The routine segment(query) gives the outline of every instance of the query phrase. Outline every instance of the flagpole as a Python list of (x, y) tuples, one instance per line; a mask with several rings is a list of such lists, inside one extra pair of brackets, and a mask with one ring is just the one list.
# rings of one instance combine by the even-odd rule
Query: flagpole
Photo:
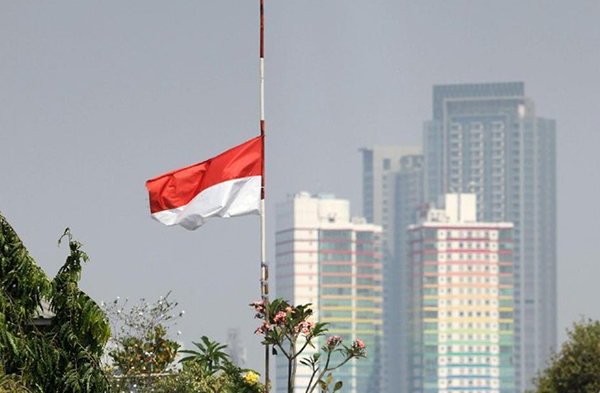
[[(268, 277), (269, 279), (268, 265), (266, 259), (266, 220), (265, 197), (265, 146), (266, 142), (265, 133), (265, 88), (264, 65), (264, 0), (260, 0), (260, 128), (262, 139), (263, 152), (262, 156), (263, 164), (263, 170), (261, 180), (261, 221), (260, 225), (261, 251), (261, 296), (265, 304), (265, 319), (268, 323), (269, 313), (269, 296)], [(270, 393), (270, 380), (269, 375), (270, 363), (269, 361), (270, 349), (269, 345), (265, 345), (265, 379), (266, 393)]]

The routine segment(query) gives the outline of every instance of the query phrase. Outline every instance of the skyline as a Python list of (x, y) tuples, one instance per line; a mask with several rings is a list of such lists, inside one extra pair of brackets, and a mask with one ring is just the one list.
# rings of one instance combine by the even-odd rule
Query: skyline
[[(207, 227), (190, 234), (175, 228), (164, 228), (150, 220), (143, 181), (165, 171), (200, 161), (258, 134), (257, 6), (240, 0), (204, 6), (193, 4), (165, 7), (156, 2), (147, 2), (141, 14), (136, 4), (106, 3), (103, 8), (69, 2), (52, 5), (2, 4), (0, 48), (4, 54), (1, 67), (0, 145), (6, 146), (0, 159), (2, 167), (0, 198), (0, 210), (14, 226), (37, 261), (50, 276), (64, 260), (67, 250), (57, 249), (55, 241), (68, 225), (93, 259), (83, 272), (82, 288), (99, 301), (115, 297), (156, 298), (171, 289), (188, 314), (180, 325), (187, 343), (203, 334), (224, 341), (226, 336), (210, 326), (212, 318), (232, 327), (240, 326), (249, 352), (249, 367), (261, 368), (259, 350), (247, 304), (259, 296), (258, 221), (255, 217), (209, 223)], [(540, 2), (471, 3), (464, 1), (420, 6), (379, 1), (366, 6), (357, 1), (322, 3), (317, 16), (312, 5), (267, 3), (267, 181), (269, 261), (274, 265), (274, 206), (288, 194), (302, 189), (332, 191), (360, 206), (360, 181), (352, 180), (360, 170), (359, 148), (376, 144), (419, 145), (422, 122), (431, 117), (430, 96), (433, 84), (523, 80), (541, 115), (558, 120), (559, 340), (565, 339), (564, 331), (581, 313), (600, 318), (592, 300), (600, 296), (595, 280), (600, 253), (594, 246), (600, 239), (594, 223), (600, 222), (600, 214), (593, 206), (600, 197), (600, 176), (596, 172), (580, 178), (572, 174), (599, 167), (599, 116), (595, 110), (599, 96), (595, 71), (600, 65), (598, 54), (588, 50), (600, 37), (598, 4), (591, 1), (545, 9)], [(202, 277), (221, 277), (233, 267), (232, 283), (241, 286), (235, 296), (226, 291), (228, 286)], [(439, 34), (447, 29), (461, 45), (445, 45)], [(227, 246), (223, 239), (242, 239), (238, 250)], [(211, 307), (209, 297), (223, 297), (222, 307)], [(177, 275), (164, 277), (166, 265), (175, 268)], [(333, 156), (345, 164), (328, 166)], [(522, 13), (512, 14), (510, 5), (517, 5)], [(203, 261), (224, 260), (221, 266)], [(499, 54), (493, 48), (513, 49)], [(496, 20), (509, 20), (507, 28)]]

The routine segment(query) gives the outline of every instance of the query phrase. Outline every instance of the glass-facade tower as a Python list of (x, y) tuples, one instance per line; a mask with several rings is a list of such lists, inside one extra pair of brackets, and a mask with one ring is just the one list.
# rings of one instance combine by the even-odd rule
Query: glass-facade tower
[(439, 204), (441, 195), (448, 192), (471, 192), (477, 195), (478, 220), (488, 222), (514, 222), (515, 292), (515, 323), (514, 358), (516, 391), (522, 391), (529, 386), (537, 370), (543, 368), (551, 350), (556, 344), (556, 183), (555, 121), (536, 117), (534, 103), (525, 95), (523, 83), (469, 84), (435, 86), (433, 93), (433, 119), (424, 125), (424, 184), (425, 202)]
[(383, 229), (382, 236), (384, 302), (384, 329), (382, 350), (382, 380), (381, 391), (390, 392), (405, 392), (408, 387), (409, 366), (406, 351), (408, 347), (407, 336), (405, 330), (407, 321), (406, 308), (407, 297), (404, 274), (405, 270), (405, 255), (407, 255), (406, 229), (409, 224), (415, 223), (417, 209), (423, 200), (422, 174), (423, 158), (420, 147), (400, 146), (372, 146), (374, 147), (361, 149), (363, 162), (363, 213), (368, 221), (381, 225)]

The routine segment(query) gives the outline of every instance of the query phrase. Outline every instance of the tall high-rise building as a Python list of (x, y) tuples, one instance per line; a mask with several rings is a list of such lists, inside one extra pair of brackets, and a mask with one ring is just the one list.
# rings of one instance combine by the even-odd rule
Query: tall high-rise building
[(430, 209), (420, 223), (409, 227), (412, 263), (410, 268), (412, 279), (407, 282), (411, 289), (411, 319), (410, 334), (412, 346), (412, 371), (408, 377), (411, 381), (410, 392), (427, 393), (514, 393), (514, 372), (512, 363), (514, 330), (513, 323), (513, 223), (490, 223), (477, 221), (475, 194), (447, 194), (445, 198), (445, 209)]
[(556, 344), (556, 185), (555, 121), (536, 117), (533, 101), (524, 95), (524, 83), (490, 83), (435, 86), (433, 92), (433, 119), (424, 125), (424, 156), (425, 160), (424, 183), (425, 201), (435, 204), (444, 193), (474, 192), (477, 196), (478, 220), (486, 222), (514, 222), (515, 249), (515, 342), (514, 357), (516, 390), (520, 392), (529, 387), (537, 370), (543, 368), (551, 350)]
[(411, 365), (410, 360), (411, 341), (408, 333), (411, 317), (409, 282), (413, 279), (410, 275), (410, 246), (407, 229), (411, 225), (417, 222), (418, 214), (423, 208), (423, 155), (403, 156), (400, 161), (400, 168), (396, 174), (394, 193), (394, 247), (395, 253), (392, 257), (392, 263), (387, 264), (384, 279), (384, 292), (387, 296), (384, 300), (384, 335), (386, 362), (389, 366), (384, 368), (384, 384), (388, 393), (409, 392)]
[(227, 336), (227, 346), (226, 351), (230, 358), (232, 362), (238, 366), (243, 368), (246, 364), (246, 350), (244, 346), (242, 341), (240, 328), (229, 328)]
[[(382, 329), (382, 256), (380, 248), (381, 226), (368, 224), (364, 218), (354, 218), (350, 216), (350, 204), (348, 200), (337, 199), (331, 195), (312, 195), (306, 192), (301, 192), (291, 196), (287, 201), (277, 205), (276, 230), (276, 295), (296, 304), (312, 303), (315, 321), (329, 323), (329, 334), (338, 334), (349, 344), (352, 340), (361, 339), (367, 346), (369, 356), (365, 359), (353, 360), (335, 372), (335, 379), (343, 381), (345, 391), (352, 393), (380, 392), (380, 356)], [(287, 373), (285, 358), (277, 357), (276, 368), (277, 392), (285, 392)], [(297, 374), (296, 391), (304, 392), (310, 376), (307, 368), (299, 364)], [(318, 343), (318, 349), (325, 341)]]
[(406, 323), (406, 291), (403, 285), (404, 257), (407, 253), (405, 240), (407, 226), (415, 222), (415, 210), (422, 201), (422, 169), (423, 159), (420, 147), (390, 146), (374, 146), (374, 147), (361, 149), (363, 161), (363, 213), (369, 222), (381, 225), (383, 229), (382, 238), (384, 290), (384, 327), (382, 361), (382, 391), (403, 392), (407, 386), (405, 375), (409, 361), (403, 355), (403, 350), (408, 345), (405, 341), (406, 335), (402, 333)]
[(382, 244), (384, 249), (394, 255), (394, 219), (395, 215), (394, 194), (396, 174), (401, 168), (401, 159), (406, 156), (417, 156), (421, 154), (421, 148), (417, 147), (395, 146), (376, 146), (361, 149), (363, 160), (363, 214), (369, 223), (374, 223), (382, 226), (383, 230)]

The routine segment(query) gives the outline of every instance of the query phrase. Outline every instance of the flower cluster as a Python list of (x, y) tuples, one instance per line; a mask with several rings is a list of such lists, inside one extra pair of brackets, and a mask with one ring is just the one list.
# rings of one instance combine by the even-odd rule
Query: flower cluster
[(300, 330), (306, 337), (310, 335), (314, 326), (314, 324), (308, 321), (301, 321), (300, 324), (294, 327), (294, 330), (297, 334)]
[(282, 311), (279, 311), (275, 316), (273, 320), (273, 322), (279, 325), (284, 324), (287, 322), (287, 316), (286, 312)]
[(356, 339), (352, 344), (351, 348), (350, 349), (353, 355), (356, 356), (366, 356), (366, 346), (363, 341), (359, 340), (361, 339)]
[(256, 319), (262, 319), (264, 316), (265, 310), (266, 312), (264, 305), (264, 300), (260, 299), (262, 300), (256, 301), (255, 301), (249, 305), (258, 313), (255, 316)]
[(259, 375), (256, 373), (252, 371), (249, 371), (244, 377), (244, 382), (251, 386), (252, 386), (256, 385), (259, 380)]
[(264, 304), (264, 300), (262, 299), (258, 301), (254, 301), (251, 305), (251, 307), (255, 308), (258, 312), (262, 311)]
[(329, 337), (326, 342), (327, 347), (332, 348), (342, 343), (342, 339), (340, 335), (332, 335), (334, 336), (329, 336)]
[(269, 323), (266, 321), (264, 321), (262, 325), (258, 328), (256, 329), (254, 333), (257, 334), (265, 334), (271, 327), (270, 323)]

